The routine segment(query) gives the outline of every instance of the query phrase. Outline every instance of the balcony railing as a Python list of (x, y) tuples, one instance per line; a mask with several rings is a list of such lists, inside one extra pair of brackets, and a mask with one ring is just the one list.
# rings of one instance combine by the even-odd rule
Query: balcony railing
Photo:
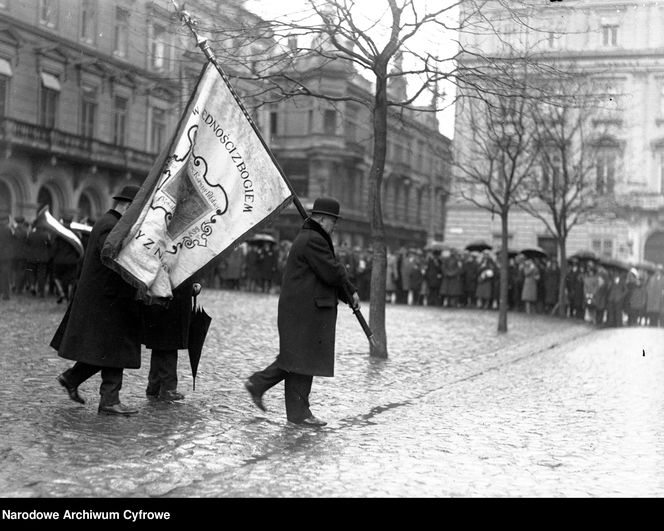
[(99, 140), (8, 118), (2, 118), (0, 122), (0, 140), (10, 146), (17, 146), (86, 163), (125, 171), (148, 172), (156, 158), (156, 154), (107, 143)]

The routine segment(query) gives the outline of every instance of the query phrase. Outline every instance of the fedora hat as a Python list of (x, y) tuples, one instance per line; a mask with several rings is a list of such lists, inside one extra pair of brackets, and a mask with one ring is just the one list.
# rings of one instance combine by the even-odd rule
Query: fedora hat
[(339, 203), (336, 199), (327, 197), (316, 198), (311, 211), (312, 214), (322, 214), (338, 218), (342, 217), (339, 215), (340, 207)]
[(119, 193), (113, 196), (114, 200), (131, 202), (134, 198), (141, 187), (134, 185), (125, 185)]

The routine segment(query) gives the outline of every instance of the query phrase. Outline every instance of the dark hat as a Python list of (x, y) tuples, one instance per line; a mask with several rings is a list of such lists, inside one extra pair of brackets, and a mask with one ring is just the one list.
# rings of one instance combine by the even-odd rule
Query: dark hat
[(135, 185), (127, 185), (123, 187), (120, 193), (113, 196), (113, 199), (122, 201), (126, 201), (131, 202), (134, 198), (137, 193), (140, 189), (140, 187)]
[(9, 214), (3, 213), (1, 213), (0, 216), (0, 221), (8, 221), (10, 217)]
[(25, 218), (22, 216), (17, 216), (15, 219), (15, 220), (17, 223), (21, 223), (25, 222)]
[(314, 214), (322, 214), (330, 216), (337, 218), (340, 218), (339, 214), (340, 208), (339, 202), (336, 199), (327, 197), (316, 198), (311, 213)]

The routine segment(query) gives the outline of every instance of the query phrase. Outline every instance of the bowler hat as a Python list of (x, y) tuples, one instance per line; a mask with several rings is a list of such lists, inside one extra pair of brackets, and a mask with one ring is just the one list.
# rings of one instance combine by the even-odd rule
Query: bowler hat
[(120, 201), (126, 201), (131, 202), (134, 198), (137, 193), (140, 189), (140, 187), (135, 185), (125, 185), (119, 193), (114, 196), (113, 195), (113, 199)]
[(340, 207), (339, 203), (336, 199), (327, 197), (316, 198), (311, 213), (314, 214), (322, 214), (330, 216), (337, 218), (340, 218), (339, 211), (340, 211)]

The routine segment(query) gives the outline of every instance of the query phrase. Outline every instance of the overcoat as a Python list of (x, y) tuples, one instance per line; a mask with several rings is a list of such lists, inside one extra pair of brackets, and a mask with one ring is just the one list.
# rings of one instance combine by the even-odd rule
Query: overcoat
[(650, 277), (646, 284), (647, 302), (646, 311), (650, 313), (660, 313), (664, 305), (664, 277), (659, 271)]
[(156, 305), (144, 305), (142, 310), (143, 337), (142, 342), (148, 349), (169, 350), (188, 349), (189, 330), (193, 306), (193, 279), (189, 279), (173, 290), (173, 297), (166, 306)]
[(57, 350), (59, 357), (103, 367), (130, 368), (139, 368), (141, 363), (141, 325), (140, 304), (135, 298), (135, 289), (123, 280), (120, 275), (103, 264), (101, 260), (101, 251), (107, 236), (120, 218), (120, 214), (114, 210), (109, 210), (95, 224), (91, 232), (83, 260), (81, 273), (73, 299), (59, 327), (51, 341), (50, 345)]
[(530, 264), (525, 267), (524, 272), (524, 282), (521, 295), (522, 301), (527, 302), (536, 302), (538, 297), (537, 288), (537, 283), (539, 280), (539, 271), (536, 265)]
[(338, 299), (350, 303), (347, 294), (357, 290), (350, 282), (345, 267), (336, 259), (332, 242), (329, 236), (315, 220), (307, 219), (292, 244), (285, 267), (278, 305), (278, 324), (280, 347), (277, 363), (280, 368), (293, 373), (316, 376), (334, 376), (335, 334)]
[(462, 269), (462, 265), (456, 256), (452, 255), (442, 260), (442, 273), (443, 275), (440, 290), (440, 294), (444, 296), (460, 296), (463, 292), (462, 277), (461, 279)]

